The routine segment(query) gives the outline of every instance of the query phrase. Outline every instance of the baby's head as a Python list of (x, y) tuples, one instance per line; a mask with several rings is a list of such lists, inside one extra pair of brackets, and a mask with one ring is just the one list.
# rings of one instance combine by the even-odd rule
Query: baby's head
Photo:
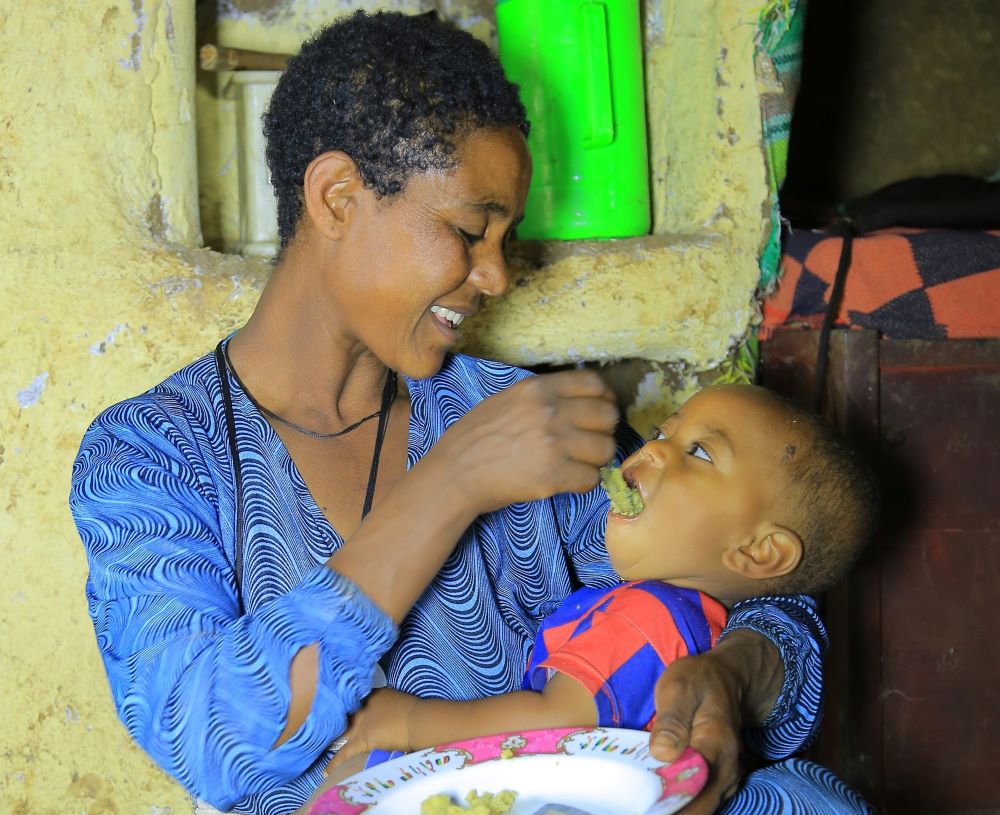
[(623, 580), (656, 579), (704, 591), (727, 605), (751, 596), (773, 593), (820, 594), (842, 578), (873, 535), (877, 519), (877, 486), (871, 471), (822, 418), (761, 387), (732, 385), (702, 389), (660, 426), (658, 435), (621, 465), (626, 480), (640, 491), (645, 509), (632, 518), (609, 513), (606, 540), (612, 564)]

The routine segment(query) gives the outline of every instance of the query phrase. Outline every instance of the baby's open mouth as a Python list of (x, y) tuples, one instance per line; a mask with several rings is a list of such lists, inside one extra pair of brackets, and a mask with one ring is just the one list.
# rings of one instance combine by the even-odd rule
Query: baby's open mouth
[(613, 512), (626, 517), (634, 517), (641, 513), (644, 507), (642, 499), (638, 490), (627, 482), (620, 468), (616, 466), (608, 465), (600, 468), (601, 485), (610, 498)]

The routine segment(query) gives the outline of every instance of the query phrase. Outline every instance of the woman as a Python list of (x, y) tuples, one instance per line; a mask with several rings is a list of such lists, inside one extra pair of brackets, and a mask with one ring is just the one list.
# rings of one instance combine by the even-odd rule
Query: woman
[[(359, 13), (324, 30), (293, 59), (275, 91), (265, 121), (270, 172), (277, 194), (281, 250), (273, 273), (248, 324), (209, 353), (147, 393), (106, 410), (89, 429), (75, 465), (71, 504), (90, 562), (88, 601), (119, 714), (136, 740), (185, 787), (224, 810), (272, 815), (294, 811), (320, 782), (333, 743), (382, 670), (391, 685), (415, 694), (465, 698), (509, 690), (517, 684), (536, 625), (580, 582), (598, 585), (614, 581), (601, 540), (608, 502), (596, 488), (598, 466), (615, 456), (616, 408), (600, 378), (586, 370), (535, 377), (501, 364), (450, 354), (463, 320), (474, 315), (483, 297), (502, 295), (508, 283), (503, 249), (521, 214), (531, 174), (523, 106), (488, 49), (469, 35), (427, 17)], [(770, 720), (760, 733), (769, 755), (798, 746), (814, 727), (821, 629), (808, 601), (773, 599), (734, 613), (730, 638), (712, 653), (672, 671), (661, 687), (654, 750), (666, 757), (690, 741), (713, 762), (713, 783), (693, 811), (709, 812), (736, 786), (739, 727)]]

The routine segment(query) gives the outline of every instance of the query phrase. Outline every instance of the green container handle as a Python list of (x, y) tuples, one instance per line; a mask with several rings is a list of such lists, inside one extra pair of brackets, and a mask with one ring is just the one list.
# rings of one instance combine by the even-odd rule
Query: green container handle
[(588, 107), (583, 143), (586, 148), (606, 147), (614, 142), (615, 132), (612, 99), (606, 8), (602, 2), (583, 2), (580, 6), (580, 17), (582, 26)]

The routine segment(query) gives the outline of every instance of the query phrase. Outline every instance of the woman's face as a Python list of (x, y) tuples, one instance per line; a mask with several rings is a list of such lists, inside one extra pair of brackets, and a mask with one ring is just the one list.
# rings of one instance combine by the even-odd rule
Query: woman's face
[(502, 130), (475, 130), (456, 150), (457, 167), (414, 174), (401, 194), (380, 201), (370, 194), (363, 199), (344, 245), (348, 274), (333, 282), (341, 305), (340, 321), (350, 335), (392, 368), (414, 378), (424, 378), (439, 371), (445, 354), (460, 340), (462, 322), (476, 314), (484, 295), (495, 296), (505, 293), (509, 280), (504, 253), (505, 244), (522, 214), (531, 174), (531, 163), (524, 136), (512, 126)]

